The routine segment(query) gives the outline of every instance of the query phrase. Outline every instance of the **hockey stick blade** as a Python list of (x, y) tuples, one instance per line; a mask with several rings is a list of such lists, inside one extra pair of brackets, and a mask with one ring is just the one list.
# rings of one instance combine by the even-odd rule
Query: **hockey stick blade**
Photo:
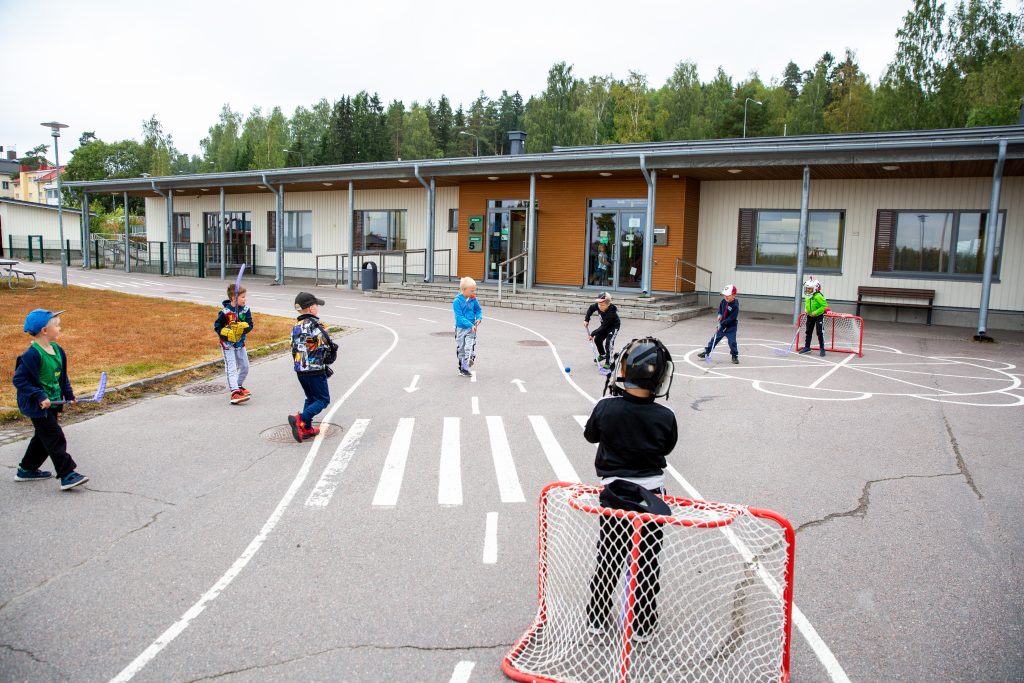
[[(107, 382), (107, 372), (102, 372), (97, 390), (93, 397), (79, 400), (78, 403), (97, 403), (101, 402), (106, 390)], [(70, 402), (62, 399), (57, 401), (51, 401), (51, 405), (63, 405)]]

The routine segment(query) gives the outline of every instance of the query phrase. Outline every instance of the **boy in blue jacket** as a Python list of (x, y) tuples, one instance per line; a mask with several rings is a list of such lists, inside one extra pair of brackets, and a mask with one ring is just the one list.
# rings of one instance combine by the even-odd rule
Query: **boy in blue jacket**
[(739, 310), (739, 303), (737, 299), (738, 291), (734, 284), (725, 286), (721, 293), (724, 298), (719, 305), (717, 318), (718, 324), (715, 334), (705, 347), (704, 351), (698, 354), (699, 359), (706, 358), (717, 344), (723, 337), (727, 339), (733, 364), (739, 364), (736, 338)]
[(453, 301), (453, 308), (456, 332), (456, 350), (459, 371), (462, 376), (471, 377), (470, 369), (475, 361), (476, 332), (482, 321), (482, 309), (476, 297), (477, 286), (475, 280), (469, 277), (463, 277), (460, 281), (460, 293)]
[(243, 386), (249, 370), (249, 361), (245, 343), (247, 334), (252, 331), (254, 324), (252, 313), (246, 302), (246, 289), (241, 285), (236, 293), (235, 283), (227, 287), (228, 298), (222, 302), (222, 308), (213, 326), (218, 335), (224, 358), (226, 375), (231, 393), (230, 401), (233, 406), (250, 400), (250, 391)]
[(85, 483), (89, 478), (76, 472), (76, 463), (68, 452), (66, 439), (58, 421), (58, 415), (63, 407), (59, 405), (51, 405), (52, 401), (76, 401), (67, 373), (68, 360), (66, 353), (56, 342), (61, 333), (60, 316), (63, 311), (36, 309), (27, 314), (23, 330), (34, 338), (26, 351), (17, 358), (13, 380), (16, 389), (19, 409), (33, 424), (34, 432), (15, 476), (16, 481), (23, 482), (46, 480), (52, 476), (51, 472), (39, 469), (47, 457), (52, 460), (62, 490), (71, 489)]

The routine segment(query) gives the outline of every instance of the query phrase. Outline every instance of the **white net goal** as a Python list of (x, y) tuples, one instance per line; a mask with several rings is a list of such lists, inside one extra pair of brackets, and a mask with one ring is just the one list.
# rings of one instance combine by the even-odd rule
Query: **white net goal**
[(540, 499), (538, 584), (539, 604), (535, 620), (501, 663), (504, 673), (515, 680), (592, 683), (633, 682), (788, 682), (795, 538), (790, 523), (776, 513), (763, 509), (664, 496), (672, 514), (664, 516), (602, 507), (598, 499), (602, 487), (559, 483), (547, 486)]
[[(854, 353), (862, 358), (863, 326), (863, 318), (854, 315), (826, 312), (822, 321), (825, 350), (832, 352)], [(807, 313), (801, 312), (797, 326), (798, 330), (796, 337), (795, 350), (801, 349), (805, 340), (806, 321)], [(821, 350), (816, 332), (812, 332), (811, 343), (811, 349)]]

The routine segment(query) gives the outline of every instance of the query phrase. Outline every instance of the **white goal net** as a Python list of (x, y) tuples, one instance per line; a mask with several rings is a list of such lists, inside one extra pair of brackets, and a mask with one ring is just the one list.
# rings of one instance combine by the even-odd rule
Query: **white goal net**
[[(825, 350), (832, 352), (854, 353), (862, 358), (863, 326), (863, 318), (854, 315), (826, 312), (822, 321)], [(801, 312), (797, 326), (798, 330), (796, 337), (795, 350), (799, 350), (804, 347), (807, 313)], [(812, 332), (811, 343), (811, 349), (821, 350), (816, 332)]]
[(507, 676), (520, 681), (555, 681), (588, 683), (637, 682), (787, 682), (789, 674), (794, 538), (790, 523), (769, 510), (664, 496), (672, 514), (664, 516), (601, 507), (598, 497), (602, 487), (559, 483), (548, 486), (541, 495), (538, 568), (539, 604), (534, 622), (504, 658), (502, 667)]

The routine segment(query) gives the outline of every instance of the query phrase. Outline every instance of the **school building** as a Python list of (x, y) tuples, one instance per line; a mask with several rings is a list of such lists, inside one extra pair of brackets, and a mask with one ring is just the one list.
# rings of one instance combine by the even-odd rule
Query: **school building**
[[(1024, 329), (1024, 125), (963, 129), (670, 142), (562, 148), (543, 154), (522, 154), (525, 133), (511, 132), (512, 155), (419, 160), (65, 183), (81, 193), (113, 193), (146, 197), (146, 240), (161, 247), (161, 271), (215, 274), (242, 264), (284, 282), (287, 277), (336, 276), (351, 286), (358, 284), (360, 267), (370, 259), (389, 273), (401, 271), (409, 283), (469, 275), (486, 284), (515, 278), (523, 287), (661, 295), (718, 292), (727, 282), (737, 285), (746, 311), (793, 313), (801, 276), (815, 275), (835, 311), (852, 312), (863, 287), (892, 289), (875, 303), (922, 304), (916, 297), (902, 298), (896, 290), (934, 292), (931, 313), (935, 323), (974, 327), (983, 311), (989, 329)], [(872, 307), (861, 312), (865, 318), (925, 322), (924, 309)], [(991, 277), (985, 278), (986, 255), (991, 251)], [(995, 204), (998, 220), (988, 220)]]

